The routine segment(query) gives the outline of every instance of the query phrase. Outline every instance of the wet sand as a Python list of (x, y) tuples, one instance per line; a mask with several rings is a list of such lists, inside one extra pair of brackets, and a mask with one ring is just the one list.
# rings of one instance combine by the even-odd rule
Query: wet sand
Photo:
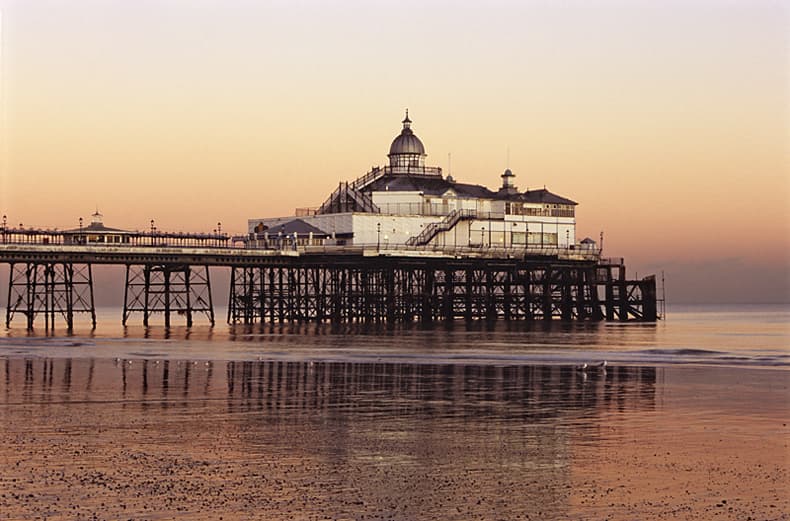
[(700, 519), (745, 520), (790, 519), (790, 478), (788, 410), (790, 374), (787, 370), (719, 367), (616, 367), (585, 375), (563, 366), (492, 366), (418, 363), (234, 362), (181, 360), (29, 359), (0, 358), (0, 519), (311, 519)]

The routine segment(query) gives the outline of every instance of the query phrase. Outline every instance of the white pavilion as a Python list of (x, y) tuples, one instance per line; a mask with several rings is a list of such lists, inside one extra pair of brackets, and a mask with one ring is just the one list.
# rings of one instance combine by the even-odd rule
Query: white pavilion
[(576, 244), (575, 221), (575, 202), (544, 189), (519, 191), (514, 183), (515, 175), (508, 168), (501, 176), (501, 185), (496, 191), (480, 185), (457, 182), (450, 175), (444, 176), (441, 168), (425, 166), (426, 155), (423, 143), (413, 132), (407, 110), (400, 134), (393, 141), (389, 150), (389, 165), (375, 168), (352, 182), (341, 182), (320, 207), (297, 210), (294, 216), (248, 219), (249, 246), (285, 249), (300, 246), (359, 245), (383, 248), (420, 248), (450, 250), (458, 248), (556, 248), (589, 247)]

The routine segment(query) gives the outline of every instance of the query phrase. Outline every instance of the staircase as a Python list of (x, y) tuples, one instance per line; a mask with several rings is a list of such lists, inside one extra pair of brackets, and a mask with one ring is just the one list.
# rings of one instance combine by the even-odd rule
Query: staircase
[(440, 222), (432, 223), (425, 227), (419, 235), (409, 238), (406, 242), (406, 246), (420, 246), (428, 244), (438, 233), (451, 230), (456, 224), (462, 220), (472, 219), (477, 216), (477, 211), (468, 209), (466, 210), (453, 210)]
[(321, 206), (316, 212), (318, 214), (328, 214), (350, 212), (375, 213), (380, 213), (380, 210), (369, 195), (359, 190), (347, 182), (341, 182), (338, 187)]

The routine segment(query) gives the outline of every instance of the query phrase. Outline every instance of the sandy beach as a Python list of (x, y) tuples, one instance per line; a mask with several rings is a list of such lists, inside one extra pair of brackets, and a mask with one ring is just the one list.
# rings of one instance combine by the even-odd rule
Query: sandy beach
[(484, 366), (445, 364), (111, 360), (6, 358), (0, 362), (0, 432), (5, 442), (0, 446), (0, 519), (525, 519), (788, 519), (790, 510), (787, 405), (790, 372), (773, 369), (714, 367), (612, 367), (604, 374), (581, 374), (566, 366)]

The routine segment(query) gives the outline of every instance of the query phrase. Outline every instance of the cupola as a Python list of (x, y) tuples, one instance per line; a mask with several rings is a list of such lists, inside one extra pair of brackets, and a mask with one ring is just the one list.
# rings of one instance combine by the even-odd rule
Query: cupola
[(424, 167), (426, 154), (423, 144), (419, 138), (415, 135), (411, 129), (412, 122), (409, 118), (407, 108), (405, 119), (402, 121), (403, 127), (400, 134), (394, 139), (390, 147), (388, 156), (390, 161), (390, 166), (394, 168)]
[(502, 179), (502, 185), (499, 191), (500, 193), (515, 194), (519, 192), (514, 184), (514, 180), (515, 176), (509, 168), (504, 171), (505, 172), (501, 175)]

